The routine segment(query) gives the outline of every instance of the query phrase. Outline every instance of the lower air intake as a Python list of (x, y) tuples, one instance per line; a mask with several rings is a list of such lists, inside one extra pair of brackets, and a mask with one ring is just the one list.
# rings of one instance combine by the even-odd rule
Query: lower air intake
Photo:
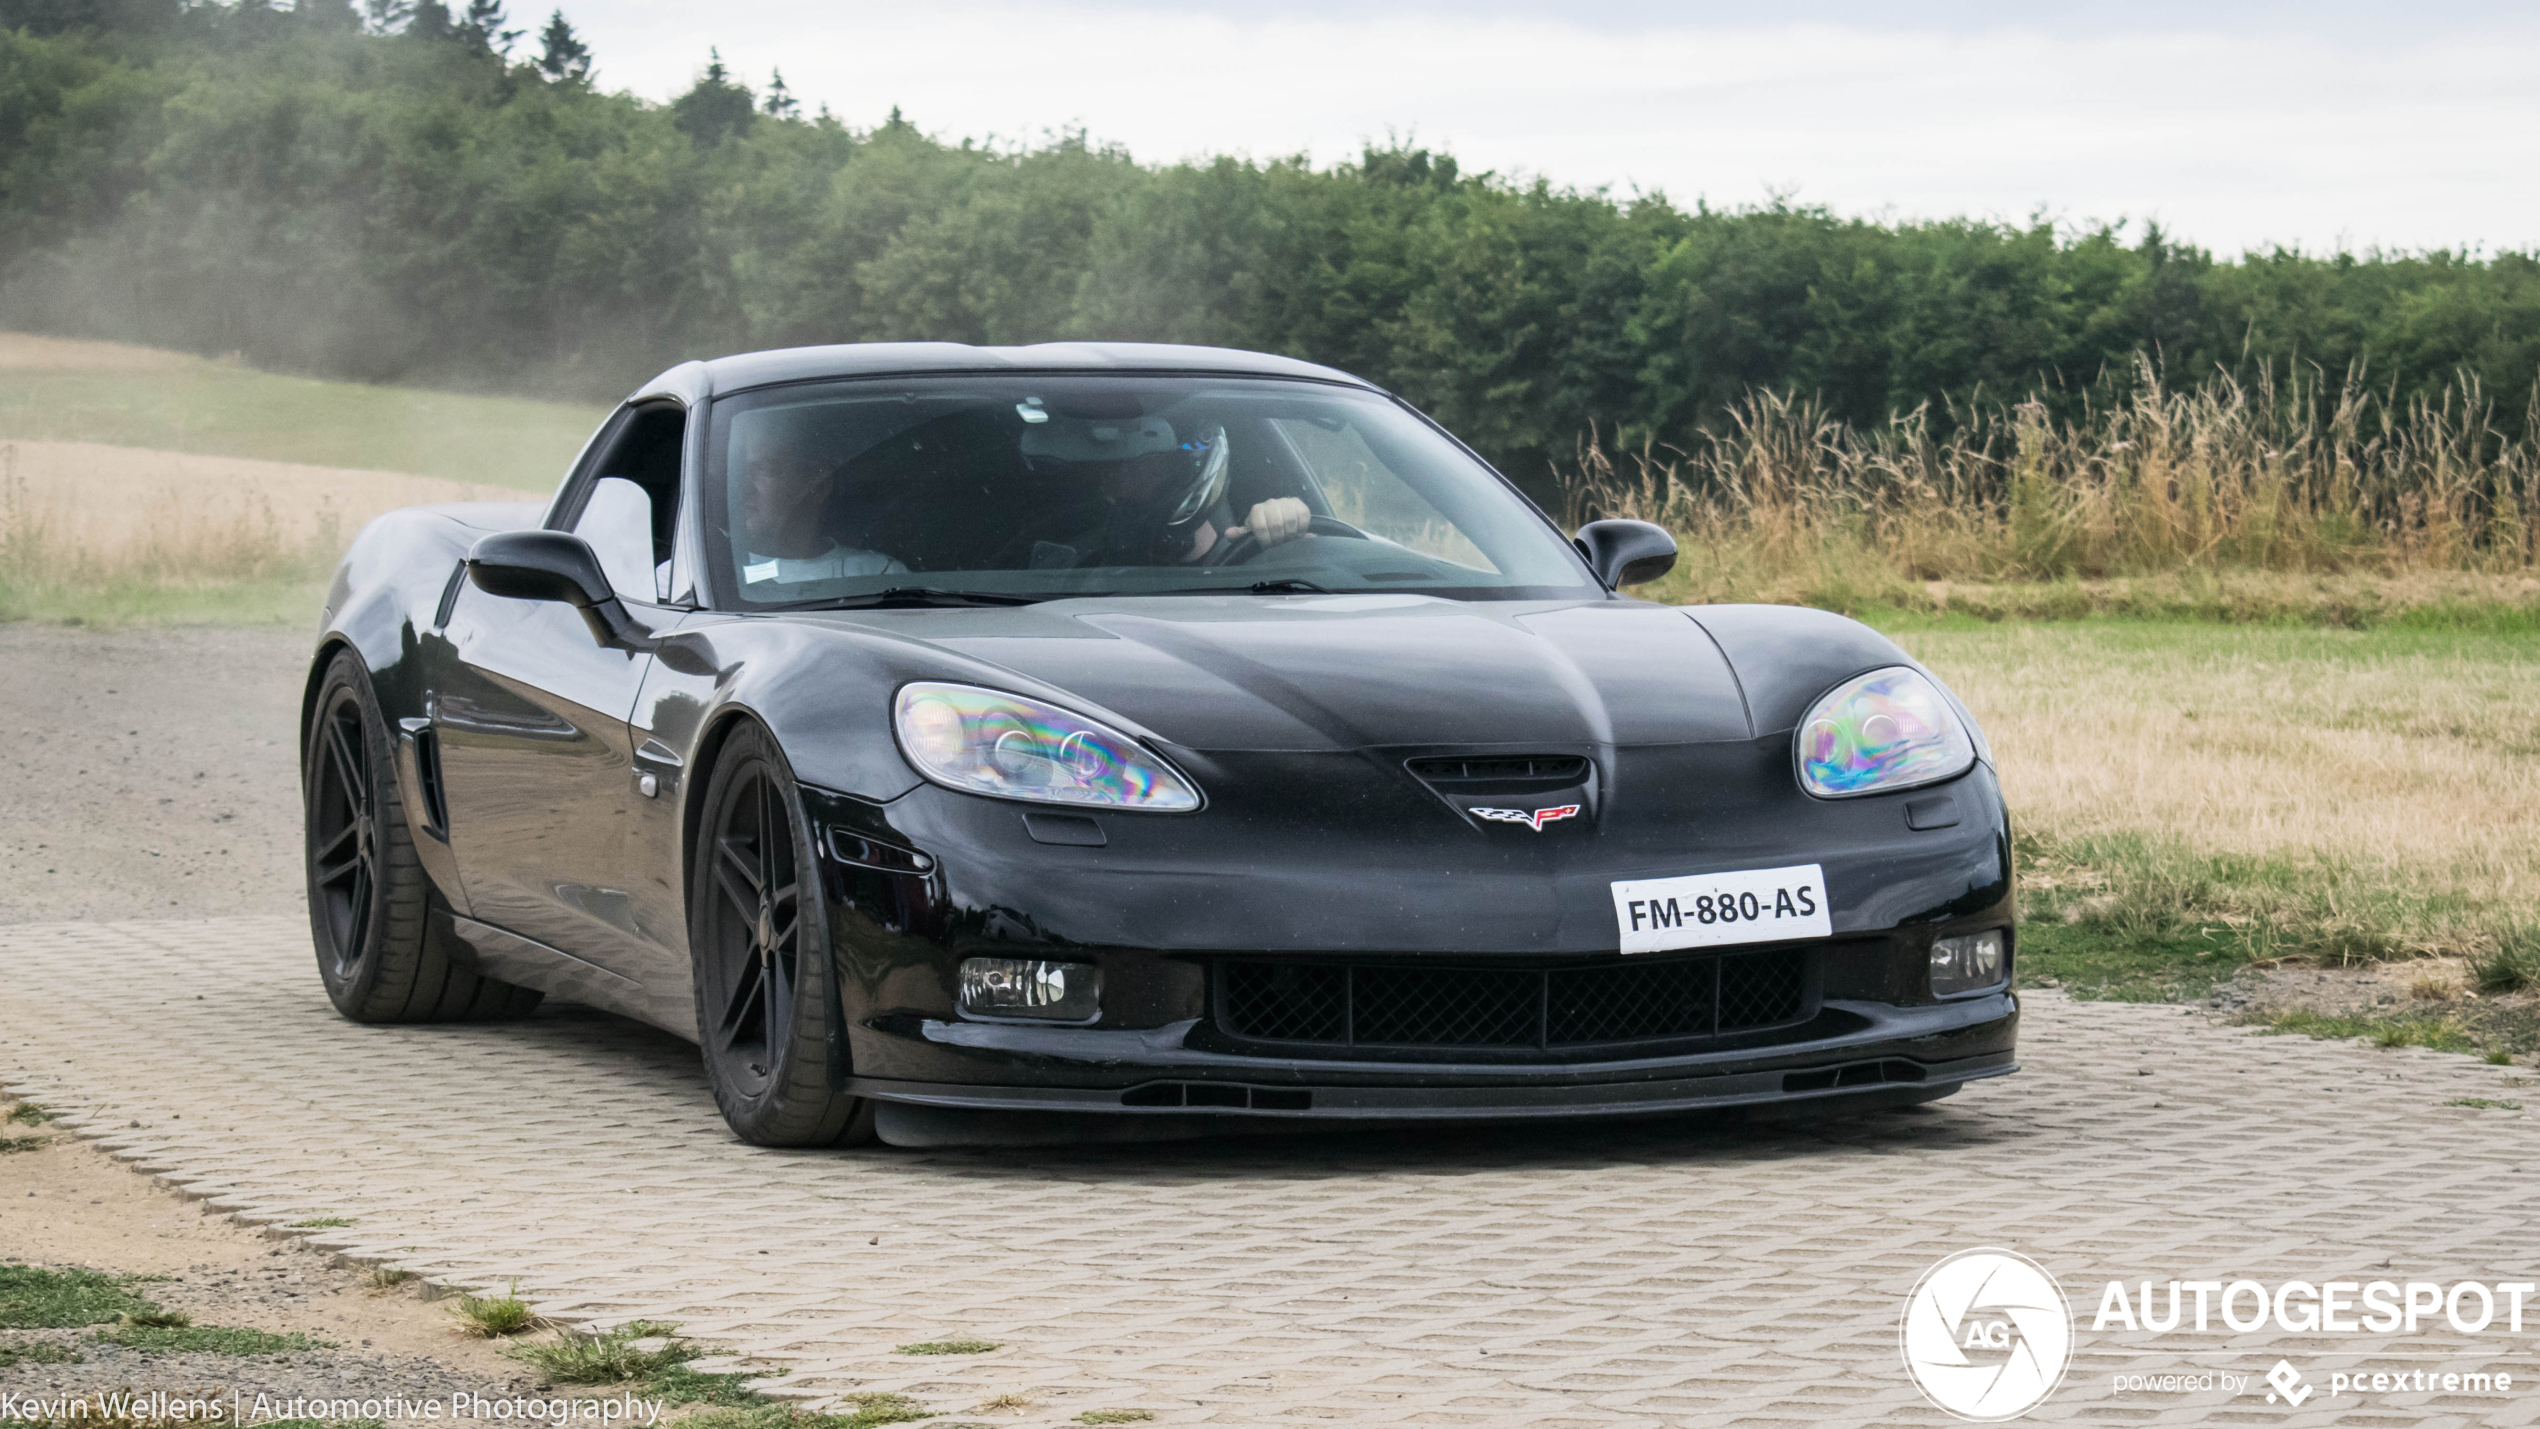
[(1221, 1030), (1239, 1039), (1341, 1049), (1425, 1048), (1547, 1052), (1730, 1035), (1799, 1023), (1816, 1013), (1809, 949), (1784, 949), (1761, 952), (1534, 968), (1418, 964), (1225, 961), (1216, 966), (1216, 1020)]

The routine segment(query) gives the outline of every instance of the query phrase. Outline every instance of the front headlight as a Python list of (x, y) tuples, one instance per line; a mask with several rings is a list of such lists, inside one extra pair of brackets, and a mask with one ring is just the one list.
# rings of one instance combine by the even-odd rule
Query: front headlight
[(1946, 700), (1927, 678), (1909, 667), (1891, 667), (1862, 675), (1839, 686), (1820, 699), (1799, 726), (1797, 755), (1803, 786), (1818, 797), (1835, 798), (1902, 789), (1953, 778), (1965, 772), (1976, 760), (1972, 739)]
[(1199, 807), (1199, 797), (1187, 780), (1160, 758), (1129, 737), (1085, 717), (1021, 696), (960, 684), (921, 681), (900, 689), (893, 720), (903, 752), (924, 777), (956, 790), (1012, 799), (1157, 812), (1189, 811)]

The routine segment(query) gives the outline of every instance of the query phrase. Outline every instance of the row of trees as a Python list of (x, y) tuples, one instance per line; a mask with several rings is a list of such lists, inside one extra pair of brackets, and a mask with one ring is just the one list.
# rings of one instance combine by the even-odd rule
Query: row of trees
[(1451, 157), (1395, 144), (1335, 166), (1228, 159), (1153, 167), (1073, 133), (1021, 148), (940, 141), (899, 119), (859, 131), (711, 64), (692, 91), (661, 105), (595, 87), (589, 52), (558, 13), (532, 47), (489, 0), (453, 12), (437, 0), (303, 0), (295, 11), (156, 0), (0, 0), (0, 296), (0, 321), (246, 355), (258, 363), (351, 377), (613, 394), (677, 358), (789, 343), (902, 339), (1005, 343), (1083, 337), (1214, 343), (1285, 352), (1356, 371), (1405, 393), (1521, 476), (1569, 455), (1592, 423), (1623, 441), (1683, 442), (1751, 390), (1798, 391), (1854, 425), (2037, 393), (2069, 413), (2135, 380), (2137, 353), (2172, 379), (2313, 365), (2412, 393), (2473, 373), (2519, 417), (2540, 366), (2540, 263), (2531, 254), (2251, 254), (2227, 262), (2157, 231), (1957, 220), (1877, 224), (1783, 202), (1730, 211), (1463, 172)]

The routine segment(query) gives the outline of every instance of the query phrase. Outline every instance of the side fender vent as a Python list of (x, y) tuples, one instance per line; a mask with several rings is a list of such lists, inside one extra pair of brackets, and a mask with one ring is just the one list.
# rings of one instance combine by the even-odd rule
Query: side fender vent
[(447, 841), (448, 821), (436, 730), (428, 727), (416, 733), (414, 739), (417, 785), (422, 797), (427, 831)]

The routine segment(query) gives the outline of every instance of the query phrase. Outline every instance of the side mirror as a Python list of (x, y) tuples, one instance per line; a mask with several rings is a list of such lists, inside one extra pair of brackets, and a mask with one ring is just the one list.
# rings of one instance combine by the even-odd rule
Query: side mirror
[(1639, 520), (1607, 519), (1589, 523), (1578, 530), (1574, 544), (1597, 574), (1611, 590), (1655, 580), (1671, 571), (1678, 557), (1678, 546), (1672, 535), (1661, 526)]
[(594, 552), (584, 540), (567, 532), (535, 530), (494, 533), (480, 539), (471, 549), (466, 561), (469, 581), (489, 594), (505, 598), (565, 603), (580, 611), (598, 643), (645, 648), (652, 644), (650, 634), (635, 623), (616, 596)]

